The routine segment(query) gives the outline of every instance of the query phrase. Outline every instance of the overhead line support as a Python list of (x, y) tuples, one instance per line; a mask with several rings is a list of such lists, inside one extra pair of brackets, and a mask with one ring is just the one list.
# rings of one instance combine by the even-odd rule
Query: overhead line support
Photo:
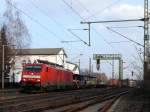
[(91, 46), (91, 24), (98, 23), (105, 23), (118, 22), (126, 22), (139, 21), (144, 21), (144, 18), (139, 18), (141, 19), (135, 19), (121, 20), (117, 20), (103, 21), (93, 21), (89, 22), (91, 21), (85, 22), (81, 22), (81, 24), (88, 24), (88, 28), (89, 34), (88, 32), (89, 38), (89, 43), (88, 44), (85, 42), (83, 42), (89, 46)]
[(81, 24), (86, 24), (99, 23), (105, 23), (118, 22), (127, 22), (140, 21), (144, 21), (146, 19), (143, 18), (139, 18), (141, 19), (134, 19), (120, 20), (116, 20), (102, 21), (91, 21), (85, 22), (81, 22)]
[(143, 64), (144, 70), (143, 69), (144, 75), (144, 88), (148, 91), (150, 92), (150, 88), (149, 86), (150, 82), (149, 84), (150, 78), (150, 66), (149, 51), (149, 13), (148, 4), (148, 0), (144, 0), (144, 66)]
[(91, 46), (91, 33), (90, 35), (91, 31), (90, 32), (91, 28), (90, 27), (91, 23), (88, 23), (89, 36), (89, 46)]

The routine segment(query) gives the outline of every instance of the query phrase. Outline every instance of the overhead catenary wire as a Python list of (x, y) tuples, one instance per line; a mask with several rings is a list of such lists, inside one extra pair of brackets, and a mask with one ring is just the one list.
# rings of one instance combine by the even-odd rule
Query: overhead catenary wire
[(62, 27), (62, 31), (67, 32), (67, 28), (62, 24), (59, 22), (53, 17), (49, 15), (48, 15), (46, 11), (42, 9), (31, 0), (28, 2), (32, 4), (30, 5), (32, 5), (39, 11), (44, 15), (47, 17), (60, 27)]
[[(117, 50), (107, 41), (105, 37), (100, 34), (95, 28), (93, 28), (94, 31), (98, 36), (102, 37), (103, 41), (107, 44), (113, 49), (118, 52), (118, 50)], [(86, 12), (90, 14), (90, 11), (85, 7), (84, 6), (81, 2), (78, 1), (80, 0), (77, 0), (79, 4), (83, 7)], [(84, 18), (81, 19), (86, 20)]]
[[(61, 42), (60, 39), (57, 39), (61, 37), (58, 37), (56, 33), (52, 31), (44, 25), (37, 20), (33, 18), (33, 17), (29, 15), (25, 12), (14, 5), (15, 4), (10, 3), (11, 6), (20, 12), (34, 22), (40, 26), (42, 27), (40, 28), (42, 28), (55, 37), (56, 37), (56, 39), (60, 42)], [(55, 23), (59, 24), (60, 23), (56, 23), (58, 22), (53, 19), (55, 22)], [(69, 46), (73, 46), (70, 44), (68, 42), (67, 46), (69, 44)]]
[[(63, 4), (64, 2), (66, 6), (67, 5), (70, 9), (71, 10), (83, 20), (85, 20), (72, 6), (69, 5), (71, 4), (68, 4), (65, 0), (61, 0), (63, 1)], [(103, 37), (104, 39), (103, 40), (112, 48), (113, 48), (107, 40)], [(96, 29), (93, 30), (95, 31), (97, 35), (100, 35)], [(86, 9), (86, 8), (82, 6), (88, 13), (91, 13), (87, 10), (89, 9)], [(82, 40), (79, 36), (76, 37), (80, 38)], [(74, 36), (76, 36), (75, 33)], [(73, 33), (73, 32), (72, 31), (72, 33)], [(84, 41), (84, 43), (85, 43), (85, 42)]]
[(137, 46), (134, 45), (135, 48), (139, 57), (142, 64), (143, 64), (144, 61), (141, 56), (141, 53), (139, 53)]
[[(77, 11), (66, 2), (63, 0), (62, 1), (74, 12), (83, 20), (85, 20)], [(102, 39), (112, 48), (113, 48), (111, 44), (104, 38)], [(94, 29), (94, 31), (98, 34), (96, 35), (100, 35), (96, 29)], [(75, 34), (72, 32), (71, 33), (78, 38), (81, 38), (79, 37)], [(110, 61), (108, 61), (106, 62), (110, 64), (111, 65), (113, 64), (108, 62)], [(87, 44), (88, 45), (85, 41), (84, 42), (83, 40), (84, 44)], [(86, 11), (88, 11), (87, 9)], [(82, 42), (82, 39), (81, 40)]]
[(129, 43), (131, 41), (118, 41), (116, 42), (110, 42), (108, 43), (112, 44), (115, 43), (113, 44), (118, 43)]
[[(71, 29), (70, 31), (65, 28), (65, 26), (55, 20), (54, 17), (52, 17), (48, 15), (47, 14), (46, 12), (39, 7), (34, 3), (33, 4), (32, 0), (30, 2), (30, 3), (43, 14), (46, 16), (59, 26), (63, 28), (61, 29), (65, 32), (69, 31), (68, 32), (68, 33), (77, 38), (81, 41), (85, 43), (84, 44), (88, 45), (87, 44), (87, 43), (83, 41), (80, 37), (76, 35), (72, 32), (71, 33)], [(76, 42), (74, 41), (66, 41), (64, 40), (63, 42), (63, 40), (60, 42), (69, 44), (69, 46), (71, 46), (73, 45), (68, 43), (72, 42)], [(68, 8), (73, 8), (71, 6)], [(87, 29), (82, 29), (85, 30), (89, 30)], [(70, 5), (67, 3), (66, 3), (66, 4)], [(70, 37), (69, 35), (68, 37)], [(65, 31), (65, 29), (66, 29), (66, 30)]]
[(81, 41), (85, 44), (88, 45), (88, 43), (83, 40), (77, 35), (74, 33), (69, 29), (68, 30), (69, 32)]
[[(144, 21), (144, 18), (140, 18), (138, 19), (132, 19), (122, 20), (118, 20), (104, 21), (100, 21), (86, 22), (81, 22), (81, 24), (85, 24), (98, 23), (103, 23), (116, 22), (126, 22), (139, 21)], [(117, 32), (115, 33), (117, 33), (121, 36), (122, 36), (127, 39), (131, 41), (137, 43), (135, 44), (142, 45), (140, 43), (136, 42), (131, 39), (130, 39), (127, 37)], [(85, 10), (89, 13), (91, 12), (82, 5)], [(111, 28), (106, 26), (105, 27), (110, 30), (111, 30)], [(141, 27), (143, 26), (139, 26), (137, 27)], [(79, 2), (79, 1), (78, 0), (78, 2)], [(113, 31), (113, 30), (112, 29), (112, 31)], [(114, 32), (115, 32), (115, 31), (114, 30)]]
[(65, 40), (60, 42), (64, 43), (75, 42), (80, 42), (82, 41), (78, 40), (66, 41)]
[[(83, 20), (85, 20), (74, 8), (69, 6), (70, 5), (66, 3), (68, 2), (66, 2), (63, 0), (63, 2), (65, 2), (65, 3), (70, 9), (71, 10), (76, 14)], [(107, 40), (102, 36), (104, 38), (102, 38), (111, 48), (115, 49)], [(99, 32), (95, 30), (96, 34), (101, 36)], [(88, 11), (87, 9), (86, 11)], [(106, 26), (105, 25), (105, 27), (106, 27)], [(117, 50), (115, 50), (115, 51), (116, 51)]]
[(81, 18), (84, 19), (72, 6), (69, 6), (71, 5), (64, 0), (62, 0), (64, 4), (70, 8), (73, 12)]
[[(139, 26), (137, 27), (141, 27), (143, 26)], [(142, 19), (141, 19), (142, 21), (144, 20)], [(105, 27), (106, 27), (106, 26), (105, 25)]]
[[(114, 48), (104, 37), (102, 39), (110, 46), (112, 46), (110, 47), (114, 49)], [(139, 19), (132, 20), (135, 21), (135, 20), (138, 21), (143, 21), (145, 19), (141, 18)], [(89, 13), (90, 13), (88, 9), (87, 9), (82, 5), (85, 10)], [(99, 35), (101, 34), (95, 30), (95, 32)], [(126, 20), (129, 21), (133, 21), (131, 20)], [(85, 19), (83, 18), (82, 18), (83, 20)], [(104, 27), (106, 27), (105, 24)], [(143, 26), (138, 26), (141, 27)], [(77, 14), (79, 15), (81, 14)], [(116, 22), (118, 22), (117, 20)], [(80, 16), (80, 17), (81, 17), (82, 16)], [(104, 22), (105, 22), (105, 21), (104, 20)], [(111, 22), (111, 21), (110, 20), (110, 22)], [(121, 22), (121, 21), (120, 20), (120, 22)]]
[(59, 38), (56, 33), (55, 33), (48, 28), (37, 20), (33, 18), (33, 17), (29, 15), (25, 12), (14, 5), (15, 4), (9, 3), (9, 5), (10, 5), (17, 10), (27, 17), (34, 22), (40, 26), (45, 30), (51, 34), (52, 35), (56, 37), (58, 37), (56, 39), (60, 40), (58, 39)]
[[(140, 19), (133, 19), (133, 20), (117, 20), (117, 21), (115, 21), (115, 22), (124, 22), (124, 21), (128, 22), (128, 21), (144, 21), (144, 18), (140, 18)], [(96, 21), (96, 22), (84, 22), (88, 24), (91, 24), (91, 23), (98, 23), (101, 22), (101, 23), (105, 23), (105, 22), (112, 22), (112, 21)], [(104, 24), (104, 27), (108, 28)], [(90, 12), (86, 9), (86, 11)], [(138, 26), (138, 27), (142, 27), (142, 26)], [(136, 43), (140, 45), (139, 43)], [(113, 22), (114, 22), (114, 21)], [(102, 24), (103, 25), (103, 24)]]
[(109, 25), (109, 28), (120, 28), (118, 29), (123, 28), (141, 28), (139, 27), (143, 28), (145, 26), (117, 26), (119, 27), (112, 26), (110, 27)]
[[(121, 54), (121, 53), (112, 46), (104, 37), (105, 36), (103, 36), (95, 29), (94, 28), (95, 33), (99, 36), (102, 37), (103, 41), (107, 43), (105, 44), (107, 44), (114, 50)], [(74, 12), (78, 14), (76, 15), (80, 15), (79, 16), (82, 20), (86, 20), (72, 7), (70, 9)], [(88, 11), (89, 14), (90, 12), (88, 10), (89, 9), (83, 8), (87, 10), (86, 11)], [(69, 4), (66, 5), (69, 6)], [(63, 1), (64, 1), (65, 0), (63, 0)]]
[[(64, 0), (62, 0), (64, 4), (68, 7), (69, 7), (70, 11), (71, 10), (82, 19), (85, 20), (72, 6), (69, 6), (71, 5)], [(68, 30), (69, 32), (83, 42), (85, 45), (90, 46), (91, 46), (90, 43), (90, 36), (89, 39), (89, 43), (86, 42), (74, 33), (70, 30)], [(90, 26), (89, 24), (89, 29), (86, 30), (90, 30)]]
[[(84, 22), (88, 24), (95, 23), (97, 23), (102, 22), (100, 23), (110, 22), (114, 22), (112, 21), (98, 21), (94, 22)], [(139, 19), (129, 20), (124, 20), (127, 21), (144, 21), (144, 18)], [(143, 46), (142, 44), (135, 42), (137, 44)], [(124, 22), (122, 21), (114, 21), (117, 22)], [(133, 42), (135, 41), (129, 40)], [(141, 27), (143, 26), (138, 26)], [(121, 35), (120, 34), (120, 36), (121, 36)]]
[[(113, 2), (107, 6), (102, 9), (102, 10), (90, 15), (90, 16), (84, 19), (88, 19), (92, 17), (95, 17), (95, 15), (103, 13), (106, 9), (110, 8), (115, 5), (119, 3), (121, 0), (115, 0), (117, 1)], [(79, 1), (78, 0), (78, 2), (79, 2)], [(80, 3), (81, 5), (81, 2)], [(83, 4), (82, 3), (82, 5), (83, 5)]]
[[(76, 10), (72, 7), (64, 0), (62, 0), (72, 11), (76, 14), (83, 20), (85, 20)], [(84, 44), (89, 45), (78, 36), (72, 32), (70, 30), (70, 34), (71, 33), (76, 37), (81, 40)], [(103, 40), (112, 48), (113, 48), (111, 44), (104, 38)], [(95, 28), (94, 30), (97, 34), (98, 36), (99, 34)], [(89, 13), (89, 12), (85, 7), (84, 10), (85, 8), (88, 13)]]
[[(57, 26), (59, 26), (60, 29), (61, 27), (62, 32), (66, 34), (68, 38), (69, 37), (71, 36), (69, 35), (70, 33), (64, 25), (59, 22), (53, 17), (49, 15), (48, 15), (46, 11), (42, 9), (31, 0), (29, 1), (28, 2), (33, 6), (44, 15), (54, 22)], [(72, 46), (73, 45), (68, 42), (64, 40), (59, 41), (62, 43), (67, 43), (68, 46)]]
[(109, 27), (107, 27), (107, 29), (121, 36), (122, 37), (123, 37), (132, 42), (143, 47), (145, 46), (129, 38), (118, 32), (114, 30)]
[(144, 21), (144, 18), (141, 18), (137, 19), (132, 19), (118, 20), (113, 20), (99, 21), (89, 21), (81, 22), (81, 24), (89, 24), (94, 23), (92, 24), (97, 23), (113, 23), (111, 22), (115, 23), (116, 22), (117, 23), (122, 22), (126, 22), (139, 21)]

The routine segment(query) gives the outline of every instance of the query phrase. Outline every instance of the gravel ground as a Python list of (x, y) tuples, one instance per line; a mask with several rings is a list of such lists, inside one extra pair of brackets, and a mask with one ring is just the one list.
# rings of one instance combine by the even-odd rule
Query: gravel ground
[(108, 112), (150, 112), (150, 97), (146, 96), (148, 95), (143, 95), (145, 94), (140, 91), (142, 90), (135, 90), (133, 91), (127, 95), (124, 96), (119, 98), (112, 106), (111, 109), (108, 110)]

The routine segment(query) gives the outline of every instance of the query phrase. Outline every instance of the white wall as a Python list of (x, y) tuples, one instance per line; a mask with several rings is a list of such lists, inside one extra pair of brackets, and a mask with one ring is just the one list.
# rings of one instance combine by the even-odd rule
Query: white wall
[(61, 50), (58, 55), (25, 55), (23, 56), (19, 55), (21, 56), (16, 56), (15, 58), (15, 62), (14, 69), (11, 69), (10, 72), (10, 76), (9, 74), (10, 80), (11, 83), (13, 80), (13, 72), (15, 75), (15, 82), (20, 82), (21, 78), (22, 70), (23, 69), (22, 66), (23, 60), (25, 60), (27, 64), (28, 63), (30, 59), (31, 63), (35, 63), (33, 62), (38, 59), (42, 60), (46, 60), (50, 62), (65, 66), (65, 63), (62, 62), (66, 62), (66, 58), (65, 54), (64, 56), (60, 54), (64, 54), (64, 52), (65, 51)]
[[(77, 67), (75, 70), (74, 69), (76, 65), (72, 63), (67, 62), (66, 64), (67, 69), (71, 70), (74, 74), (79, 74), (79, 67)], [(74, 71), (73, 70), (74, 70)]]

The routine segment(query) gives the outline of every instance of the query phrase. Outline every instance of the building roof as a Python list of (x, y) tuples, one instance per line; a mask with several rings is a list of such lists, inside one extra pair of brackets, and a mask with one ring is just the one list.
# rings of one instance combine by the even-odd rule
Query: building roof
[(77, 65), (78, 64), (68, 61), (65, 62), (73, 65)]
[(69, 61), (67, 61), (65, 62), (73, 65), (74, 65), (73, 71), (74, 71), (78, 68), (79, 70), (79, 66), (76, 64)]
[(64, 52), (65, 53), (61, 55), (65, 55), (67, 57), (66, 53), (65, 52), (63, 48), (35, 48), (33, 49), (17, 49), (17, 55), (58, 55), (61, 50), (63, 50)]

